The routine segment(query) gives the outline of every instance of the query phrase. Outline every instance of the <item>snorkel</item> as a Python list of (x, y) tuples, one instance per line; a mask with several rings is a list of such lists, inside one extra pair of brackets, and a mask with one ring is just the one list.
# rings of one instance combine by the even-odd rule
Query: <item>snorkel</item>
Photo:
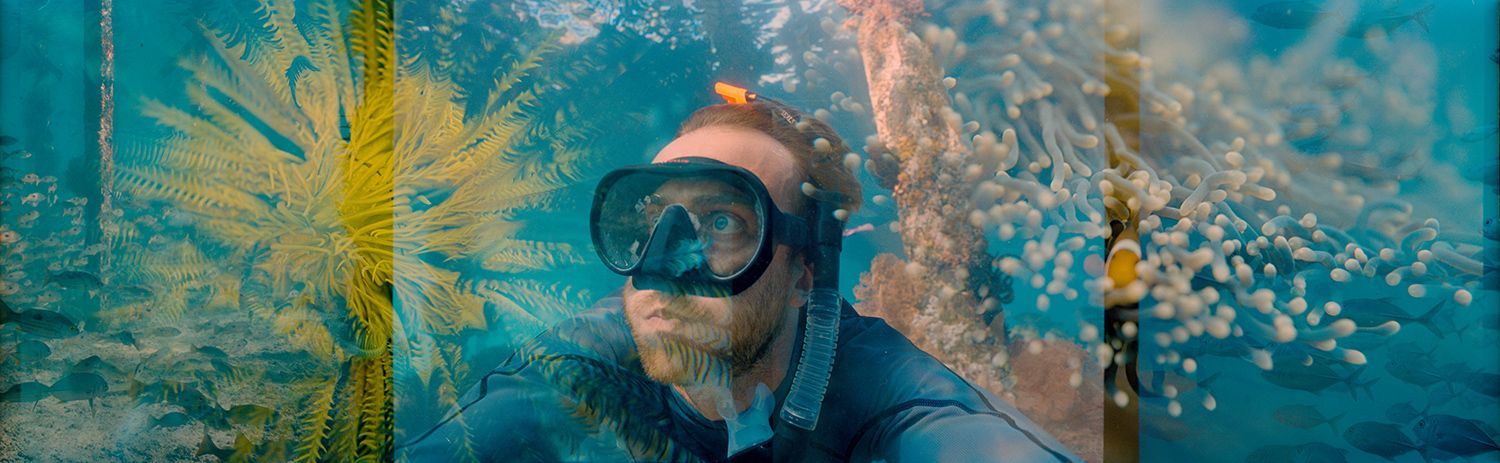
[[(821, 190), (805, 182), (801, 190), (813, 200), (814, 215), (809, 230), (811, 241), (806, 249), (812, 265), (813, 281), (806, 309), (803, 344), (790, 390), (779, 415), (781, 421), (809, 432), (816, 428), (834, 363), (841, 307), (841, 299), (838, 292), (839, 258), (841, 253), (844, 223), (848, 212), (840, 208), (840, 199), (836, 193)], [(761, 97), (752, 92), (720, 82), (714, 88), (729, 104), (746, 104), (756, 101)], [(793, 124), (797, 122), (787, 111), (777, 108), (778, 115)]]
[(818, 200), (815, 207), (817, 213), (812, 225), (812, 243), (809, 248), (813, 274), (813, 287), (809, 293), (802, 351), (789, 393), (780, 414), (781, 420), (799, 428), (810, 431), (815, 428), (834, 362), (841, 302), (838, 292), (838, 276), (844, 224), (838, 217), (844, 212), (836, 203)]

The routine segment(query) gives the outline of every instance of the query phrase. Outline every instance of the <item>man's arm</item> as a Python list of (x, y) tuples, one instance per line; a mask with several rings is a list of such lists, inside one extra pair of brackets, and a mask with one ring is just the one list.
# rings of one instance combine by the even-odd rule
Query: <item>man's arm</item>
[(525, 380), (512, 373), (506, 375), (502, 366), (483, 379), (460, 398), (457, 405), (442, 414), (442, 420), (434, 425), (407, 433), (406, 441), (401, 443), (396, 452), (410, 462), (465, 461), (472, 457), (480, 461), (498, 460), (503, 451), (507, 460), (522, 462), (539, 461), (553, 461), (557, 459), (548, 443), (538, 441), (539, 430), (548, 426), (545, 422), (545, 414), (535, 407), (549, 395), (547, 389), (527, 385)]
[[(488, 373), (458, 400), (457, 406), (443, 413), (444, 422), (407, 432), (396, 453), (413, 462), (466, 460), (470, 454), (480, 461), (502, 461), (509, 463), (540, 461), (612, 461), (628, 459), (628, 454), (611, 438), (603, 438), (574, 415), (575, 397), (563, 397), (556, 381), (564, 377), (606, 387), (615, 383), (589, 381), (590, 373), (629, 357), (630, 340), (625, 330), (617, 296), (603, 298), (593, 309), (568, 319), (538, 336), (519, 349), (518, 354)], [(544, 371), (552, 371), (550, 382)]]

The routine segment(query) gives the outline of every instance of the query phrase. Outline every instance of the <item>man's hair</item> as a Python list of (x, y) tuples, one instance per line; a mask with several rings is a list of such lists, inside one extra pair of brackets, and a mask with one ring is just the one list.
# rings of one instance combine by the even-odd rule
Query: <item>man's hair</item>
[[(790, 151), (804, 180), (821, 190), (834, 192), (844, 196), (843, 209), (853, 212), (862, 204), (861, 186), (854, 173), (845, 169), (844, 158), (851, 150), (833, 128), (823, 121), (803, 115), (797, 110), (786, 105), (762, 99), (747, 104), (721, 104), (704, 107), (696, 111), (680, 125), (677, 133), (679, 137), (698, 129), (709, 127), (735, 127), (753, 130), (771, 136)], [(829, 149), (822, 151), (813, 146), (819, 137), (829, 142)], [(808, 217), (815, 213), (804, 198), (801, 216)]]

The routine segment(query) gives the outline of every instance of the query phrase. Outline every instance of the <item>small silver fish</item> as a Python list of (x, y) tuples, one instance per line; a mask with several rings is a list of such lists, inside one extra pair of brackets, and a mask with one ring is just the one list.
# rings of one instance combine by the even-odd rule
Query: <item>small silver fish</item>
[(194, 351), (198, 352), (212, 358), (223, 359), (228, 357), (227, 353), (217, 347), (208, 345), (194, 347)]
[(1364, 38), (1374, 31), (1380, 31), (1387, 34), (1408, 22), (1414, 22), (1425, 32), (1431, 32), (1425, 20), (1425, 15), (1435, 8), (1436, 4), (1429, 4), (1411, 13), (1399, 13), (1393, 8), (1376, 15), (1361, 16), (1343, 32), (1346, 37), (1357, 38)]
[(128, 345), (135, 348), (139, 349), (139, 344), (131, 332), (122, 330), (110, 337), (110, 339), (117, 341), (124, 345)]
[(1283, 29), (1307, 29), (1335, 15), (1308, 1), (1278, 1), (1265, 4), (1260, 7), (1250, 16), (1252, 20), (1271, 27)]
[(77, 362), (69, 368), (68, 372), (93, 372), (107, 374), (118, 377), (125, 375), (125, 372), (116, 366), (105, 361), (97, 355), (93, 355)]
[(87, 289), (98, 288), (102, 283), (98, 276), (88, 272), (78, 271), (64, 271), (49, 275), (46, 280), (47, 284), (56, 284), (68, 289)]
[(1352, 396), (1357, 399), (1357, 390), (1363, 389), (1367, 395), (1371, 394), (1370, 386), (1379, 379), (1373, 379), (1368, 382), (1360, 382), (1359, 378), (1365, 367), (1360, 367), (1347, 374), (1340, 374), (1330, 366), (1330, 362), (1322, 361), (1314, 362), (1310, 365), (1304, 365), (1296, 361), (1284, 361), (1277, 359), (1273, 362), (1276, 368), (1261, 371), (1261, 376), (1269, 382), (1283, 388), (1306, 391), (1315, 395), (1336, 384), (1344, 384)]
[(181, 412), (174, 411), (160, 417), (152, 418), (149, 425), (150, 428), (172, 428), (188, 424), (192, 418)]
[[(1299, 29), (1308, 29), (1321, 24), (1326, 21), (1347, 18), (1346, 14), (1341, 12), (1326, 10), (1321, 6), (1308, 1), (1279, 1), (1264, 4), (1250, 15), (1250, 19), (1273, 28), (1294, 30)], [(1343, 35), (1353, 38), (1363, 38), (1373, 31), (1389, 32), (1408, 22), (1416, 22), (1424, 31), (1428, 30), (1424, 17), (1434, 8), (1436, 4), (1429, 4), (1413, 12), (1407, 13), (1399, 12), (1394, 8), (1377, 13), (1356, 16), (1352, 20)]]
[(119, 289), (112, 294), (125, 301), (132, 302), (139, 302), (151, 299), (155, 293), (149, 288), (142, 286), (128, 286)]
[(1414, 434), (1429, 446), (1455, 455), (1467, 457), (1492, 452), (1500, 451), (1500, 446), (1480, 425), (1480, 421), (1443, 414), (1438, 414), (1421, 418), (1413, 427)]
[(1483, 372), (1475, 372), (1469, 374), (1464, 384), (1470, 389), (1477, 393), (1493, 398), (1500, 398), (1500, 374)]
[(44, 338), (55, 339), (70, 337), (78, 334), (80, 331), (76, 323), (63, 314), (39, 309), (13, 311), (7, 306), (0, 304), (0, 324), (9, 323), (15, 323), (21, 331)]
[(1309, 429), (1326, 424), (1335, 434), (1339, 433), (1337, 422), (1347, 413), (1341, 413), (1331, 417), (1326, 417), (1312, 405), (1290, 404), (1278, 408), (1273, 413), (1273, 418), (1280, 423), (1299, 429)]
[(242, 425), (253, 425), (257, 423), (263, 424), (274, 416), (274, 410), (264, 406), (252, 404), (242, 404), (231, 407), (226, 413), (229, 422)]
[(32, 340), (27, 340), (20, 343), (17, 347), (16, 352), (16, 356), (24, 361), (32, 361), (44, 359), (51, 355), (52, 351), (48, 345), (40, 341)]
[(1389, 460), (1406, 453), (1420, 450), (1422, 446), (1414, 442), (1394, 424), (1367, 421), (1354, 424), (1347, 428), (1343, 434), (1344, 439), (1353, 447), (1367, 453), (1381, 457)]
[(1451, 313), (1442, 311), (1447, 299), (1443, 298), (1420, 315), (1414, 316), (1409, 314), (1403, 309), (1384, 299), (1364, 298), (1343, 300), (1343, 316), (1354, 321), (1361, 327), (1373, 327), (1392, 320), (1405, 324), (1414, 323), (1423, 326), (1440, 338), (1452, 329)]
[(51, 389), (47, 386), (38, 382), (31, 381), (12, 385), (11, 387), (0, 393), (0, 401), (7, 402), (16, 402), (20, 403), (35, 402), (48, 396)]
[(251, 456), (253, 452), (253, 445), (243, 432), (237, 434), (233, 447), (222, 448), (214, 444), (205, 427), (203, 437), (195, 452), (194, 456), (211, 455), (217, 457), (220, 462), (237, 461), (237, 458), (243, 458)]
[(1401, 381), (1424, 388), (1433, 384), (1452, 381), (1449, 376), (1457, 374), (1467, 374), (1463, 372), (1454, 372), (1437, 366), (1429, 356), (1417, 355), (1400, 355), (1392, 353), (1384, 367), (1391, 376)]
[(93, 407), (93, 399), (104, 395), (109, 389), (107, 381), (97, 373), (89, 372), (75, 372), (64, 376), (51, 386), (51, 395), (61, 401), (66, 402), (80, 400), (87, 400)]
[(1416, 419), (1426, 414), (1426, 410), (1418, 410), (1409, 402), (1405, 402), (1392, 405), (1387, 410), (1385, 415), (1388, 420), (1400, 423), (1406, 423)]

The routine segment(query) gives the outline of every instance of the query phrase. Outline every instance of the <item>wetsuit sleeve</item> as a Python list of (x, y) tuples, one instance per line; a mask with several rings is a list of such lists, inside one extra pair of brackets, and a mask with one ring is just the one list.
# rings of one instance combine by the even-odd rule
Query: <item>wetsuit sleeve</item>
[(459, 406), (442, 413), (444, 420), (432, 427), (424, 427), (420, 433), (415, 433), (397, 452), (405, 461), (418, 462), (461, 461), (472, 455), (480, 461), (491, 461), (507, 450), (511, 460), (519, 462), (548, 461), (557, 459), (552, 448), (540, 439), (537, 431), (548, 426), (545, 415), (538, 413), (538, 402), (545, 399), (546, 391), (542, 388), (528, 387), (523, 379), (513, 374), (491, 374), (457, 401)]
[[(574, 416), (575, 410), (556, 388), (543, 378), (542, 366), (530, 359), (531, 355), (519, 354), (489, 372), (459, 399), (456, 406), (442, 414), (443, 421), (404, 435), (397, 452), (398, 461), (423, 462), (470, 461), (470, 455), (482, 462), (495, 461), (509, 463), (571, 461), (621, 461), (630, 458), (613, 439), (595, 432)], [(563, 322), (535, 338), (520, 350), (524, 353), (565, 353), (615, 363), (628, 356), (629, 337), (623, 333), (617, 307), (618, 297), (603, 299), (595, 308)]]
[(932, 403), (913, 406), (892, 414), (876, 425), (878, 431), (866, 435), (866, 442), (859, 443), (867, 460), (881, 460), (893, 462), (1082, 462), (1064, 447), (1013, 408), (1002, 406), (997, 411), (969, 409), (961, 405)]
[(537, 381), (532, 368), (509, 369), (503, 366), (493, 371), (459, 400), (459, 406), (442, 414), (446, 420), (411, 435), (397, 451), (398, 461), (421, 462), (471, 461), (469, 455), (478, 461), (514, 463), (533, 462), (620, 460), (629, 457), (611, 440), (600, 439), (569, 414), (557, 392)]

